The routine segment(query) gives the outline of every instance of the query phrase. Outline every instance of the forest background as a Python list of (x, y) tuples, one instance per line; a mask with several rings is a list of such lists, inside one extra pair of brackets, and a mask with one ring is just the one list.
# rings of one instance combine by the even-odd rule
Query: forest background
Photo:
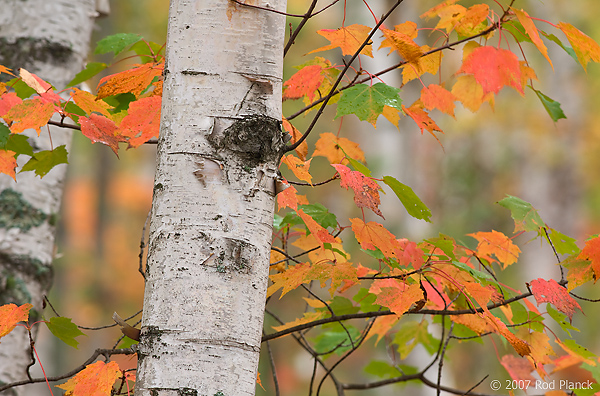
[[(528, 58), (542, 82), (555, 81), (554, 85), (545, 84), (543, 92), (560, 103), (567, 118), (554, 123), (530, 90), (524, 99), (512, 90), (504, 90), (497, 96), (495, 113), (487, 104), (476, 114), (457, 107), (456, 119), (434, 112), (432, 116), (445, 133), (439, 137), (443, 146), (430, 136), (423, 136), (410, 118), (401, 119), (398, 129), (385, 121), (380, 122), (377, 129), (346, 116), (342, 125), (367, 153), (370, 169), (379, 174), (389, 174), (411, 186), (433, 213), (433, 225), (411, 218), (402, 212), (383, 209), (391, 232), (416, 240), (443, 233), (464, 240), (464, 234), (476, 230), (498, 230), (510, 235), (514, 226), (508, 212), (494, 203), (508, 194), (517, 196), (533, 204), (548, 224), (579, 240), (600, 231), (600, 140), (598, 93), (600, 88), (600, 67), (589, 64), (587, 75), (560, 47), (548, 46), (555, 66), (554, 72), (541, 56)], [(113, 310), (127, 317), (142, 308), (143, 280), (138, 272), (138, 256), (142, 228), (151, 205), (155, 148), (149, 145), (122, 153), (118, 160), (106, 146), (90, 144), (87, 138), (77, 134), (70, 154), (69, 179), (65, 192), (59, 248), (62, 258), (56, 262), (56, 277), (50, 299), (62, 315), (72, 318), (75, 323), (91, 327), (109, 324)], [(146, 39), (161, 43), (165, 40), (168, 0), (121, 0), (111, 2), (111, 14), (100, 21), (93, 42), (116, 32), (140, 33)], [(66, 372), (87, 358), (96, 347), (112, 345), (120, 333), (116, 330), (89, 333), (76, 352), (42, 331), (38, 343), (50, 360), (44, 362), (49, 375)], [(516, 6), (531, 9), (539, 18), (567, 20), (595, 39), (600, 37), (600, 28), (594, 18), (597, 2), (588, 0), (573, 2), (551, 1), (543, 3), (531, 0)], [(533, 279), (553, 273), (555, 260), (550, 249), (534, 243), (525, 246), (520, 265), (506, 271), (523, 279)], [(455, 381), (474, 382), (465, 373), (493, 372), (499, 378), (509, 378), (496, 361), (483, 362), (466, 349), (451, 358)], [(281, 383), (292, 388), (309, 379), (312, 364), (306, 357), (277, 358)], [(599, 322), (594, 306), (580, 301), (586, 316), (576, 314), (573, 325), (581, 329), (578, 342), (597, 352), (600, 344), (594, 324)], [(328, 42), (304, 43), (300, 37), (293, 53), (286, 58), (285, 80), (295, 72), (292, 66), (303, 63), (302, 54)], [(389, 21), (391, 25), (407, 20), (416, 20), (421, 12), (434, 5), (433, 1), (405, 2), (400, 20)], [(324, 18), (309, 22), (306, 31), (339, 26), (343, 9), (336, 5), (337, 12), (328, 12)], [(337, 199), (338, 185), (307, 192), (311, 202), (330, 202)], [(349, 2), (347, 23), (363, 23), (370, 18), (361, 2)], [(306, 10), (306, 0), (289, 0), (289, 12)], [(340, 214), (350, 210), (354, 203), (346, 199), (335, 204)], [(382, 208), (396, 206), (396, 197), (382, 196)], [(115, 357), (123, 369), (136, 364), (128, 357)], [(419, 96), (420, 86), (403, 90), (415, 90), (403, 99), (408, 103)], [(387, 1), (371, 4), (376, 15), (387, 8)], [(598, 291), (584, 289), (579, 294), (598, 297)], [(324, 177), (315, 165), (312, 175), (318, 180)], [(283, 113), (293, 112), (295, 104), (287, 103)], [(304, 120), (298, 119), (296, 126), (302, 130)], [(268, 373), (266, 365), (259, 370)]]

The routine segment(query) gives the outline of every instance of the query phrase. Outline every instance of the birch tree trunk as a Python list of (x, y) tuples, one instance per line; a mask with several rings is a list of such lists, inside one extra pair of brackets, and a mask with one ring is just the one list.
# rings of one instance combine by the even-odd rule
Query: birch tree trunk
[[(56, 223), (61, 201), (67, 165), (59, 165), (42, 179), (29, 172), (18, 174), (16, 182), (6, 175), (0, 175), (0, 304), (14, 303), (20, 305), (30, 302), (34, 307), (30, 314), (30, 322), (40, 319), (43, 297), (51, 286)], [(87, 56), (96, 10), (96, 0), (3, 0), (0, 15), (0, 64), (15, 70), (22, 67), (48, 81), (58, 89), (62, 88), (82, 69)], [(0, 381), (5, 382), (26, 379), (26, 367), (31, 362), (29, 340), (26, 330), (19, 328), (3, 338), (0, 348)], [(52, 143), (44, 127), (42, 134), (38, 139), (36, 131), (25, 131), (34, 150), (45, 150), (65, 144), (69, 150), (71, 138), (70, 129), (50, 128)], [(25, 389), (9, 391), (13, 394), (25, 394)]]
[[(173, 0), (170, 5), (161, 130), (159, 140), (150, 233), (141, 341), (139, 345), (136, 395), (254, 395), (268, 274), (274, 205), (275, 178), (284, 143), (280, 125), (283, 48), (285, 20), (282, 15), (221, 0)], [(286, 0), (258, 0), (251, 3), (269, 9), (285, 10)]]

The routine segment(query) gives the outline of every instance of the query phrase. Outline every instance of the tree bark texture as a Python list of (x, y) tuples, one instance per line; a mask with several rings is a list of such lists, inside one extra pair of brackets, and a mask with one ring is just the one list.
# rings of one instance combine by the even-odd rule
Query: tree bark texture
[[(253, 395), (255, 390), (271, 246), (275, 182), (278, 164), (284, 145), (280, 124), (283, 50), (285, 21), (283, 16), (269, 11), (242, 6), (226, 0), (173, 0), (170, 6), (161, 127), (151, 220), (144, 306), (136, 388), (136, 395)], [(262, 7), (285, 11), (286, 0), (257, 0), (249, 3)]]
[[(59, 165), (42, 179), (30, 172), (17, 174), (17, 183), (7, 175), (0, 175), (0, 305), (10, 303), (20, 305), (30, 302), (34, 307), (30, 314), (30, 322), (40, 319), (43, 297), (48, 291), (52, 281), (52, 264), (55, 248), (55, 233), (66, 171), (66, 165)], [(94, 0), (3, 0), (0, 15), (0, 63), (16, 72), (21, 67), (39, 76), (61, 90), (83, 67), (87, 56), (96, 10)], [(26, 366), (31, 362), (29, 340), (24, 329), (18, 328), (2, 339), (0, 347), (0, 382), (10, 382), (26, 378)], [(70, 130), (55, 128), (43, 129), (39, 139), (35, 131), (25, 131), (34, 150), (46, 150), (65, 144), (69, 150), (71, 138)], [(7, 74), (1, 77), (6, 80)]]

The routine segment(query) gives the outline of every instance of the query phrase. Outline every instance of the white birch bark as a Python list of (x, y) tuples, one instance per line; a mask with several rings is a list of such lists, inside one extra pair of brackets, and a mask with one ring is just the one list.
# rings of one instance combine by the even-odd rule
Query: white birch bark
[[(255, 390), (269, 262), (274, 204), (274, 180), (283, 143), (280, 129), (282, 62), (285, 20), (283, 16), (272, 12), (240, 6), (225, 0), (173, 0), (170, 5), (162, 115), (149, 242), (148, 263), (136, 388), (136, 395), (253, 395)], [(270, 9), (285, 10), (286, 0), (258, 0), (250, 3)]]
[[(67, 165), (59, 165), (42, 179), (30, 172), (17, 174), (17, 183), (7, 175), (0, 175), (0, 304), (13, 303), (17, 304), (32, 303), (34, 307), (30, 314), (30, 321), (39, 320), (42, 309), (42, 301), (52, 282), (52, 261), (54, 257), (55, 226), (60, 206)], [(95, 0), (3, 0), (0, 15), (0, 64), (15, 69), (22, 67), (48, 81), (58, 89), (63, 88), (83, 67), (87, 56), (95, 15)], [(28, 336), (22, 327), (17, 329), (2, 339), (0, 346), (0, 381), (5, 382), (26, 379), (26, 366), (31, 362)], [(48, 130), (44, 128), (40, 138), (35, 131), (25, 131), (34, 150), (45, 150), (65, 144), (69, 151), (71, 136), (70, 130), (51, 127), (52, 145), (48, 136)], [(13, 389), (11, 394), (27, 394), (27, 389)]]

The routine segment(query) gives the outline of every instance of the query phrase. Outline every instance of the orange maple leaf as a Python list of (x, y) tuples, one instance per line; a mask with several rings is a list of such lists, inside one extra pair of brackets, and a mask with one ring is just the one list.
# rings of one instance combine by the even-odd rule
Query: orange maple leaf
[(129, 148), (134, 148), (138, 147), (152, 138), (158, 138), (160, 127), (161, 104), (162, 100), (161, 96), (150, 96), (135, 101), (130, 104), (127, 116), (124, 117), (119, 126), (121, 136), (128, 137)]
[(365, 160), (364, 152), (360, 148), (358, 144), (353, 142), (348, 139), (338, 137), (331, 133), (327, 132), (321, 134), (319, 139), (315, 145), (315, 150), (312, 156), (321, 156), (326, 157), (331, 164), (347, 164), (348, 162), (346, 155), (354, 159), (364, 162)]
[(563, 32), (566, 35), (574, 50), (580, 63), (587, 73), (587, 65), (589, 61), (600, 62), (600, 45), (591, 38), (573, 26), (567, 23), (561, 22), (557, 25)]
[(350, 219), (352, 225), (352, 229), (357, 240), (363, 249), (372, 250), (378, 248), (387, 258), (397, 258), (397, 250), (401, 248), (397, 238), (380, 224), (375, 222), (369, 222), (365, 224), (362, 219), (356, 218)]
[(285, 90), (283, 94), (283, 99), (299, 99), (306, 95), (311, 102), (312, 102), (324, 79), (322, 72), (323, 68), (321, 65), (309, 65), (304, 67), (297, 72), (289, 79), (284, 84)]
[(114, 383), (119, 377), (121, 372), (117, 363), (113, 361), (105, 364), (102, 360), (89, 365), (83, 370), (64, 384), (56, 385), (67, 392), (71, 396), (102, 396), (110, 394)]
[(318, 240), (322, 248), (324, 243), (334, 243), (338, 241), (324, 228), (319, 224), (310, 216), (303, 211), (304, 210), (299, 209), (296, 213), (301, 217), (311, 234)]
[(369, 292), (377, 296), (376, 301), (377, 304), (387, 307), (399, 317), (409, 310), (413, 304), (424, 298), (423, 293), (419, 284), (409, 284), (403, 281), (396, 279), (383, 279), (374, 281), (369, 290)]
[(492, 315), (489, 311), (484, 311), (483, 316), (494, 329), (495, 332), (502, 335), (513, 347), (518, 354), (522, 356), (530, 355), (531, 351), (530, 347), (527, 342), (522, 340), (512, 333), (500, 319)]
[[(441, 61), (444, 55), (442, 51), (424, 56), (419, 57), (415, 62), (403, 66), (402, 74), (403, 78), (403, 84), (404, 84), (419, 77), (425, 73), (429, 73), (433, 75), (437, 74), (440, 68)], [(424, 54), (432, 48), (424, 44), (421, 48)]]
[(388, 334), (392, 327), (397, 323), (398, 323), (399, 319), (396, 315), (388, 315), (381, 317), (377, 317), (375, 322), (372, 327), (365, 340), (367, 340), (376, 334), (377, 338), (375, 342), (375, 347), (381, 339)]
[(290, 328), (321, 319), (325, 318), (329, 315), (329, 311), (318, 311), (316, 312), (308, 312), (304, 313), (303, 317), (279, 326), (271, 326), (276, 331), (282, 331)]
[(424, 53), (423, 49), (419, 45), (415, 43), (411, 37), (406, 34), (394, 30), (386, 29), (381, 29), (385, 38), (379, 48), (389, 47), (393, 50), (397, 51), (406, 61), (418, 67), (417, 61)]
[(122, 93), (131, 93), (138, 97), (151, 83), (154, 78), (162, 74), (164, 66), (164, 60), (159, 63), (147, 63), (128, 70), (104, 77), (100, 81), (98, 85), (98, 92), (97, 96), (98, 100), (110, 96)]
[[(290, 144), (294, 144), (302, 137), (302, 133), (292, 124), (284, 117), (282, 117), (282, 121), (283, 129), (291, 135)], [(300, 159), (305, 160), (308, 153), (308, 145), (305, 139), (295, 150), (295, 151)]]
[(10, 71), (13, 69), (10, 69), (2, 65), (0, 65), (0, 73), (2, 73), (9, 74), (14, 76), (14, 74)]
[(550, 344), (550, 337), (544, 333), (537, 331), (531, 331), (526, 327), (522, 327), (516, 332), (518, 337), (529, 344), (531, 351), (531, 356), (538, 365), (540, 367), (545, 364), (551, 364), (553, 361), (551, 356), (557, 356)]
[(5, 115), (9, 112), (11, 108), (23, 102), (21, 98), (19, 98), (15, 92), (4, 93), (0, 98), (0, 117), (5, 118)]
[(511, 86), (524, 96), (524, 92), (521, 80), (521, 69), (519, 61), (516, 55), (510, 51), (489, 46), (483, 46), (474, 49), (465, 59), (458, 73), (472, 74), (476, 80), (482, 87), (485, 95), (490, 92), (498, 93), (505, 86)]
[(521, 251), (507, 236), (500, 232), (496, 231), (489, 232), (481, 232), (468, 234), (479, 241), (477, 249), (477, 255), (484, 256), (495, 255), (499, 262), (503, 264), (503, 269), (516, 262)]
[(578, 257), (579, 259), (588, 260), (592, 269), (594, 273), (594, 278), (595, 282), (600, 276), (600, 237), (596, 237), (586, 241), (585, 246), (579, 254)]
[(454, 117), (455, 101), (456, 99), (453, 94), (441, 86), (436, 84), (431, 84), (427, 87), (424, 87), (421, 92), (421, 100), (427, 110), (431, 110), (435, 108), (453, 117)]
[(309, 172), (310, 165), (312, 158), (306, 161), (303, 161), (299, 158), (292, 155), (286, 155), (282, 157), (281, 162), (287, 165), (287, 166), (294, 174), (299, 180), (302, 180), (312, 184), (312, 177)]
[(553, 279), (547, 281), (541, 278), (539, 278), (530, 282), (531, 286), (531, 290), (536, 300), (538, 307), (540, 303), (546, 302), (553, 304), (557, 309), (567, 315), (571, 321), (576, 309), (582, 311), (579, 305), (569, 294), (566, 288), (560, 285)]
[(0, 338), (8, 334), (16, 327), (17, 323), (22, 321), (26, 322), (28, 320), (29, 310), (34, 306), (31, 304), (24, 304), (20, 306), (13, 304), (7, 304), (0, 307)]
[(535, 378), (530, 374), (534, 369), (533, 363), (527, 359), (520, 358), (513, 355), (506, 355), (502, 357), (501, 362), (502, 366), (506, 369), (510, 376), (514, 381), (528, 381), (535, 382)]
[(486, 4), (475, 4), (467, 9), (463, 17), (459, 21), (455, 28), (457, 33), (462, 36), (469, 36), (477, 34), (486, 29), (488, 27), (482, 22), (485, 22), (489, 13), (489, 6)]
[(417, 101), (407, 109), (403, 104), (402, 107), (403, 111), (416, 122), (422, 134), (426, 130), (442, 145), (440, 141), (433, 131), (443, 132), (435, 122), (430, 118), (428, 113), (423, 110), (421, 101)]
[(420, 18), (422, 18), (429, 19), (434, 17), (439, 16), (439, 13), (442, 12), (449, 7), (453, 5), (459, 0), (447, 0), (431, 8), (421, 15)]
[(95, 112), (99, 113), (107, 117), (111, 116), (110, 115), (109, 111), (112, 107), (102, 100), (97, 100), (96, 101), (97, 97), (89, 92), (83, 91), (73, 86), (71, 94), (70, 95), (75, 103), (83, 110), (88, 114)]
[(378, 207), (380, 203), (379, 192), (380, 187), (375, 181), (359, 172), (350, 170), (347, 166), (339, 164), (331, 164), (339, 173), (341, 177), (341, 181), (340, 186), (347, 189), (350, 187), (355, 192), (354, 201), (358, 208), (362, 208), (366, 207), (370, 209), (379, 216), (383, 218), (382, 213)]
[(476, 112), (485, 101), (489, 102), (492, 108), (494, 107), (494, 94), (491, 92), (484, 96), (483, 87), (478, 83), (473, 75), (463, 75), (458, 77), (456, 82), (452, 88), (451, 93), (468, 109), (472, 112)]
[(553, 69), (553, 65), (549, 57), (547, 52), (547, 48), (541, 39), (539, 35), (538, 30), (533, 21), (527, 12), (523, 10), (519, 10), (512, 7), (511, 8), (524, 28), (527, 34), (530, 38), (533, 43), (547, 60)]
[(119, 130), (116, 124), (109, 118), (95, 114), (91, 114), (90, 117), (80, 117), (79, 122), (81, 126), (81, 130), (82, 134), (90, 139), (93, 143), (100, 142), (110, 147), (118, 157), (118, 143), (125, 140), (118, 135)]
[(10, 128), (11, 132), (15, 133), (19, 133), (31, 128), (36, 130), (39, 137), (41, 131), (41, 127), (47, 124), (55, 111), (55, 105), (51, 102), (46, 102), (40, 97), (35, 98), (26, 100), (20, 103), (15, 105), (5, 114), (3, 118), (13, 123)]
[(10, 150), (0, 149), (0, 172), (8, 175), (12, 177), (16, 181), (15, 169), (17, 165), (16, 159), (14, 156), (16, 153)]
[(297, 195), (297, 190), (294, 186), (290, 185), (290, 186), (281, 192), (277, 196), (277, 203), (279, 210), (284, 208), (289, 207), (296, 210), (299, 203)]
[[(354, 24), (349, 26), (340, 28), (335, 30), (325, 29), (316, 32), (331, 42), (331, 44), (311, 51), (309, 54), (336, 48), (338, 47), (342, 49), (342, 55), (353, 55), (360, 47), (367, 38), (372, 28), (362, 25)], [(362, 49), (360, 53), (373, 58), (371, 44), (368, 44)]]
[(280, 298), (290, 291), (295, 289), (303, 283), (305, 282), (305, 278), (307, 274), (311, 269), (311, 265), (308, 263), (298, 263), (297, 265), (291, 266), (283, 272), (270, 275), (270, 278), (273, 283), (267, 290), (267, 298), (278, 290), (283, 289)]

